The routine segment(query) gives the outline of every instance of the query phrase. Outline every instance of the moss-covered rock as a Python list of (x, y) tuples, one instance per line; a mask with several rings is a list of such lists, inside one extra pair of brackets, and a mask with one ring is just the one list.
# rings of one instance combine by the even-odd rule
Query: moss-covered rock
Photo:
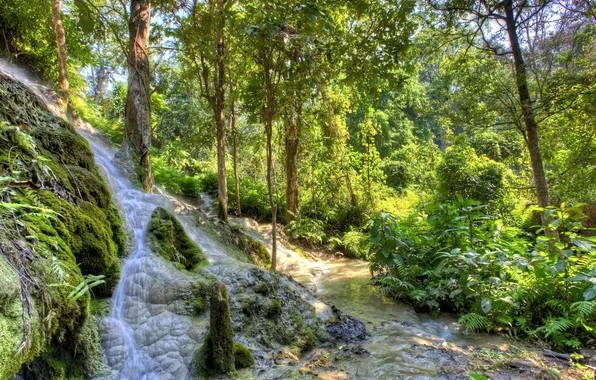
[(86, 140), (77, 134), (69, 123), (49, 113), (41, 100), (31, 90), (0, 73), (0, 180), (2, 185), (0, 215), (0, 251), (4, 257), (0, 259), (0, 378), (7, 378), (15, 374), (24, 363), (29, 363), (28, 370), (36, 369), (49, 378), (73, 378), (90, 376), (99, 366), (99, 349), (95, 327), (90, 321), (88, 305), (90, 297), (87, 293), (76, 301), (69, 297), (71, 290), (83, 281), (84, 275), (105, 275), (105, 284), (93, 289), (95, 295), (109, 296), (120, 275), (120, 257), (126, 254), (125, 237), (120, 216), (113, 204), (111, 195), (94, 162), (93, 155)]
[(254, 363), (254, 358), (250, 350), (238, 342), (234, 342), (233, 347), (234, 357), (235, 369), (239, 369), (251, 367)]
[(225, 285), (221, 282), (217, 282), (211, 287), (210, 308), (210, 326), (209, 331), (202, 346), (199, 350), (195, 358), (195, 371), (200, 374), (204, 375), (212, 373), (219, 374), (231, 374), (235, 372), (234, 355), (234, 332), (231, 319), (228, 298), (228, 293)]
[(172, 262), (182, 264), (185, 269), (191, 269), (199, 264), (207, 264), (206, 258), (199, 245), (189, 238), (184, 229), (176, 217), (161, 207), (157, 207), (153, 213), (147, 230), (151, 244), (152, 250)]

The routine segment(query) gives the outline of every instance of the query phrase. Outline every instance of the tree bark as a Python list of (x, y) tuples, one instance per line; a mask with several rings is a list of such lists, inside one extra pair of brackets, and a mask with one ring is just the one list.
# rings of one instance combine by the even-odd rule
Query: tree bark
[(62, 94), (63, 101), (65, 109), (68, 105), (69, 85), (67, 77), (67, 52), (64, 28), (61, 17), (61, 0), (53, 0), (53, 5), (52, 10), (54, 31), (56, 39), (56, 43), (58, 51), (58, 66), (59, 82)]
[(217, 160), (218, 182), (218, 217), (222, 220), (227, 220), (228, 216), (228, 196), (227, 189), (225, 141), (226, 135), (225, 116), (224, 112), (225, 106), (225, 83), (226, 79), (225, 68), (225, 55), (224, 32), (225, 23), (224, 6), (225, 0), (211, 0), (211, 6), (213, 31), (215, 39), (215, 58), (214, 97), (212, 106), (215, 114), (217, 133), (216, 131), (217, 143)]
[[(237, 212), (236, 213), (239, 218), (241, 215), (241, 205), (240, 198), (239, 181), (239, 177), (237, 165), (237, 135), (235, 123), (236, 123), (235, 110), (235, 103), (233, 98), (230, 105), (231, 111), (231, 131), (233, 139), (233, 164), (235, 187)], [(230, 81), (230, 91), (232, 91), (231, 83)]]
[(148, 40), (151, 14), (150, 16), (151, 7), (150, 0), (131, 0), (130, 7), (129, 33), (128, 84), (125, 113), (125, 124), (126, 140), (124, 144), (128, 144), (141, 170), (140, 177), (145, 192), (152, 192), (153, 181), (151, 173), (150, 155), (151, 141), (150, 79), (148, 49)]
[(525, 139), (530, 155), (531, 163), (538, 201), (539, 207), (547, 207), (549, 204), (548, 189), (539, 145), (538, 128), (533, 109), (533, 102), (530, 96), (527, 79), (527, 67), (523, 57), (519, 42), (512, 0), (506, 0), (504, 4), (505, 8), (505, 16), (508, 35), (514, 59), (517, 90), (518, 90), (525, 126)]
[(265, 86), (265, 107), (264, 112), (266, 139), (267, 167), (267, 182), (269, 199), (272, 215), (272, 243), (271, 266), (271, 270), (276, 271), (277, 246), (276, 227), (277, 206), (273, 194), (272, 169), (273, 154), (272, 149), (272, 143), (273, 121), (275, 117), (276, 110), (275, 103), (274, 87), (270, 72), (270, 66), (268, 58), (265, 58), (264, 68)]
[(297, 134), (298, 130), (296, 125), (297, 121), (295, 116), (296, 114), (294, 105), (291, 105), (291, 113), (287, 119), (288, 129), (288, 133), (286, 137), (286, 222), (293, 221), (299, 209), (299, 197), (298, 180), (297, 165), (298, 143), (299, 143)]
[(237, 134), (236, 127), (235, 104), (235, 99), (233, 81), (231, 66), (230, 61), (232, 53), (228, 52), (228, 74), (229, 86), (230, 108), (230, 117), (231, 121), (230, 123), (233, 142), (233, 166), (235, 187), (236, 203), (236, 214), (239, 218), (241, 215), (241, 207), (239, 185), (239, 177), (237, 165)]

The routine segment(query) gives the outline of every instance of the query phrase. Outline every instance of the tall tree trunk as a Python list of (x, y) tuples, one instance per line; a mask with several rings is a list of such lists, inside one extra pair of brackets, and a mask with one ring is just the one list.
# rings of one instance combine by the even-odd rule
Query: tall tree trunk
[(132, 150), (132, 156), (143, 172), (139, 175), (145, 192), (151, 192), (153, 183), (150, 160), (151, 136), (150, 80), (148, 50), (148, 38), (150, 25), (151, 11), (150, 0), (131, 0), (130, 7), (129, 33), (128, 84), (125, 113), (125, 124), (126, 140), (124, 144), (129, 145), (124, 148)]
[(272, 171), (272, 130), (273, 118), (269, 110), (266, 121), (267, 152), (267, 181), (269, 197), (272, 215), (272, 245), (271, 266), (271, 270), (276, 271), (277, 246), (276, 227), (277, 206), (273, 194)]
[(215, 93), (215, 112), (217, 132), (217, 159), (218, 181), (218, 217), (222, 220), (227, 220), (228, 216), (228, 200), (226, 170), (226, 161), (225, 142), (226, 134), (224, 109), (225, 107), (225, 82), (226, 78), (225, 69), (225, 56), (224, 33), (225, 18), (224, 11), (224, 0), (212, 0), (216, 8), (213, 22), (214, 32), (216, 40), (216, 51), (215, 58), (216, 70)]
[[(235, 99), (233, 81), (231, 66), (229, 59), (228, 60), (228, 74), (229, 84), (230, 104), (231, 132), (233, 140), (233, 166), (235, 187), (236, 203), (236, 214), (239, 218), (241, 215), (241, 207), (239, 187), (239, 177), (237, 165), (237, 134), (236, 127), (235, 104)], [(230, 58), (232, 53), (228, 53)]]
[(241, 204), (240, 200), (239, 179), (237, 164), (237, 133), (235, 123), (236, 123), (235, 110), (235, 103), (233, 98), (230, 105), (231, 109), (231, 131), (233, 139), (233, 165), (235, 186), (237, 213), (236, 211), (237, 216), (241, 217)]
[(61, 17), (61, 0), (53, 0), (53, 5), (52, 10), (54, 31), (56, 39), (56, 43), (58, 51), (58, 66), (59, 82), (62, 94), (62, 97), (65, 109), (68, 105), (69, 85), (67, 77), (67, 52), (64, 28)]
[(286, 222), (289, 222), (293, 220), (299, 209), (299, 197), (298, 180), (297, 165), (298, 143), (298, 137), (296, 111), (294, 105), (291, 105), (291, 112), (287, 119), (288, 129), (288, 133), (286, 137)]
[(272, 215), (272, 243), (271, 266), (271, 270), (276, 271), (277, 251), (276, 222), (277, 208), (273, 193), (272, 168), (273, 160), (272, 143), (273, 121), (275, 117), (275, 104), (274, 87), (270, 73), (269, 61), (265, 59), (264, 71), (265, 83), (265, 89), (266, 105), (264, 110), (265, 128), (267, 144), (266, 148), (267, 158), (267, 182), (269, 199)]
[(549, 204), (548, 189), (539, 146), (538, 128), (533, 109), (533, 102), (530, 96), (527, 80), (527, 67), (523, 57), (518, 38), (512, 0), (505, 0), (505, 10), (507, 30), (515, 65), (516, 83), (522, 109), (525, 126), (525, 139), (530, 155), (531, 163), (538, 201), (539, 207), (547, 207)]
[(97, 74), (94, 67), (92, 70), (94, 78), (94, 101), (96, 105), (101, 106), (104, 98), (105, 88), (105, 83), (107, 79), (107, 69), (102, 63), (97, 70)]

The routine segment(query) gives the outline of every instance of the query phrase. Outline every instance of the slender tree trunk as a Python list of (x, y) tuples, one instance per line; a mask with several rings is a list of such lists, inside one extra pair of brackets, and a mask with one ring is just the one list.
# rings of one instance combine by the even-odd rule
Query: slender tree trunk
[(273, 121), (275, 117), (275, 101), (273, 91), (274, 91), (268, 62), (266, 59), (264, 67), (266, 102), (266, 107), (264, 111), (265, 124), (265, 128), (267, 144), (266, 150), (267, 156), (267, 180), (268, 192), (272, 216), (272, 245), (271, 266), (271, 270), (276, 271), (277, 251), (276, 222), (277, 210), (277, 206), (273, 194), (272, 169), (273, 154), (272, 149), (272, 143)]
[(233, 140), (233, 166), (235, 187), (236, 203), (236, 214), (239, 218), (241, 215), (241, 205), (240, 198), (239, 181), (239, 177), (237, 163), (237, 134), (236, 127), (235, 104), (235, 97), (234, 90), (232, 73), (230, 61), (232, 53), (228, 52), (228, 71), (230, 102), (230, 106), (231, 132)]
[(267, 152), (267, 183), (272, 216), (272, 245), (271, 266), (271, 270), (276, 271), (277, 246), (276, 227), (277, 206), (273, 194), (272, 171), (272, 134), (273, 120), (274, 116), (272, 110), (268, 109), (266, 117), (266, 124)]
[(231, 131), (233, 139), (233, 164), (235, 187), (236, 198), (237, 212), (237, 216), (241, 217), (240, 189), (239, 191), (239, 178), (237, 164), (237, 135), (235, 123), (236, 122), (235, 111), (235, 104), (233, 99), (231, 105)]
[(298, 143), (299, 143), (297, 133), (298, 135), (296, 113), (294, 105), (291, 105), (291, 114), (287, 117), (288, 131), (286, 139), (286, 222), (289, 222), (293, 220), (299, 209), (299, 197), (298, 180), (297, 165)]
[(53, 5), (52, 10), (54, 31), (56, 39), (56, 43), (58, 51), (58, 64), (59, 82), (62, 94), (62, 97), (65, 109), (68, 105), (69, 85), (67, 77), (67, 52), (64, 28), (61, 17), (61, 0), (53, 0)]
[(508, 35), (514, 59), (515, 66), (516, 82), (523, 114), (525, 126), (525, 138), (530, 155), (534, 181), (536, 189), (539, 207), (547, 207), (549, 203), (548, 188), (539, 146), (538, 128), (533, 109), (533, 102), (530, 96), (527, 80), (527, 67), (522, 55), (517, 32), (512, 0), (505, 0), (505, 6), (506, 22)]
[(126, 140), (124, 144), (129, 146), (124, 148), (130, 150), (141, 170), (140, 177), (144, 191), (151, 193), (153, 184), (150, 160), (151, 136), (150, 80), (148, 49), (148, 40), (150, 24), (151, 10), (150, 0), (131, 0), (130, 7), (129, 34), (130, 38), (129, 45), (128, 68), (128, 84), (125, 113), (125, 124)]
[(224, 23), (225, 25), (224, 4), (224, 0), (213, 0), (215, 4), (217, 12), (213, 20), (213, 24), (216, 41), (216, 46), (215, 63), (216, 67), (215, 96), (215, 112), (217, 132), (217, 159), (218, 181), (218, 217), (222, 220), (227, 220), (228, 216), (228, 199), (226, 169), (226, 158), (225, 143), (226, 133), (224, 108), (225, 110), (225, 83), (226, 79), (225, 66)]

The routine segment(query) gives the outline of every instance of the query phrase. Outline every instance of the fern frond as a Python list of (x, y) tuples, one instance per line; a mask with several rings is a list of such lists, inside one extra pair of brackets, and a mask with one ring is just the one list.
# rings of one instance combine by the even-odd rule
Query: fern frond
[(468, 313), (459, 318), (458, 322), (468, 329), (473, 330), (490, 330), (492, 325), (489, 319), (481, 315), (474, 313)]
[(552, 318), (547, 321), (546, 324), (538, 328), (537, 331), (544, 332), (545, 336), (548, 337), (557, 333), (563, 332), (573, 327), (573, 323), (570, 319), (562, 317), (557, 318)]
[(596, 312), (596, 301), (580, 301), (572, 304), (570, 308), (571, 313), (583, 319), (588, 316)]

